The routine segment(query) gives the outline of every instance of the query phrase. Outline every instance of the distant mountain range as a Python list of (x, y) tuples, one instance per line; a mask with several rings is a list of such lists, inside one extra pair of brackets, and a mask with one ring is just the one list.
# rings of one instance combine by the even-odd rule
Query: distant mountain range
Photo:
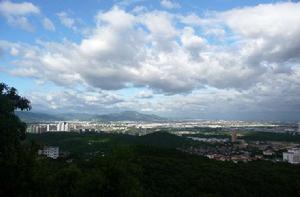
[(56, 121), (61, 120), (58, 116), (54, 115), (47, 114), (43, 113), (38, 113), (23, 111), (16, 111), (15, 114), (23, 121), (28, 122), (32, 122), (49, 121)]
[(134, 111), (126, 111), (118, 113), (105, 114), (101, 115), (94, 114), (80, 113), (74, 113), (54, 114), (50, 114), (33, 112), (19, 111), (14, 112), (20, 117), (20, 119), (26, 122), (31, 122), (52, 121), (63, 121), (74, 120), (89, 121), (93, 120), (98, 121), (136, 121), (153, 122), (157, 122), (161, 121), (166, 120), (166, 119), (156, 115), (150, 114), (145, 114)]

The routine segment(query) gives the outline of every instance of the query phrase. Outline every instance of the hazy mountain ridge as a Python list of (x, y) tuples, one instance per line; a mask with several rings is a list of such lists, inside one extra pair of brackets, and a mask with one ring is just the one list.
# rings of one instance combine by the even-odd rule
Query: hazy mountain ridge
[(74, 120), (78, 120), (87, 121), (91, 120), (108, 121), (144, 121), (148, 122), (155, 121), (161, 121), (166, 120), (166, 119), (156, 115), (150, 114), (145, 114), (134, 111), (127, 111), (116, 113), (105, 114), (101, 115), (93, 114), (77, 113), (55, 114), (49, 114), (36, 112), (32, 112), (16, 111), (18, 112), (14, 112), (20, 117), (20, 119), (26, 122), (36, 122), (45, 121)]
[(143, 121), (160, 121), (165, 119), (161, 117), (156, 115), (150, 114), (144, 114), (134, 111), (124, 111), (124, 112), (108, 114), (100, 115), (95, 116), (95, 119), (99, 119), (105, 121)]
[(60, 117), (56, 115), (49, 114), (43, 113), (30, 112), (24, 111), (16, 111), (15, 114), (23, 121), (28, 122), (32, 122), (49, 121), (54, 121), (65, 120)]

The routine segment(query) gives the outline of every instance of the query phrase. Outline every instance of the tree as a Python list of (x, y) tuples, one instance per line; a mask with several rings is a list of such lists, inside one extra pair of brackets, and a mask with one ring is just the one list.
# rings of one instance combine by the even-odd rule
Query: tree
[(0, 83), (0, 141), (0, 154), (1, 158), (7, 159), (12, 156), (19, 147), (20, 141), (25, 139), (26, 124), (21, 121), (13, 112), (18, 109), (23, 110), (30, 110), (31, 108), (30, 102), (26, 98), (19, 96), (16, 89), (12, 87), (8, 87), (5, 83)]
[(21, 141), (25, 139), (26, 124), (19, 119), (14, 112), (16, 110), (30, 110), (31, 108), (30, 102), (25, 98), (18, 95), (17, 90), (12, 87), (8, 87), (5, 83), (0, 83), (0, 178), (0, 194), (14, 194), (18, 188), (13, 187), (22, 179), (17, 178), (21, 176), (20, 171), (24, 171), (19, 167), (24, 166), (24, 157), (22, 154), (22, 150)]

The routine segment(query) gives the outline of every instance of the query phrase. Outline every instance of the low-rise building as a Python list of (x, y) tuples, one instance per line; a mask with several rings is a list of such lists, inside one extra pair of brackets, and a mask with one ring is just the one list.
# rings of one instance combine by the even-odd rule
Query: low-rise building
[(289, 149), (288, 152), (284, 152), (283, 155), (283, 161), (287, 161), (288, 163), (295, 164), (299, 164), (300, 162), (300, 148), (291, 148), (293, 149)]
[(45, 156), (53, 159), (57, 159), (59, 156), (59, 147), (51, 146), (45, 146), (44, 148), (39, 150), (38, 153), (40, 155), (45, 155)]
[(264, 156), (271, 156), (275, 154), (274, 151), (270, 150), (264, 150), (263, 153)]

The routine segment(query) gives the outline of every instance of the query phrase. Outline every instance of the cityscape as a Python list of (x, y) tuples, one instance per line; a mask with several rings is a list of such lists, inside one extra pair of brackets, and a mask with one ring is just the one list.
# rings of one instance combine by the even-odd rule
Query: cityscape
[(31, 0), (0, 0), (0, 197), (201, 197), (295, 197), (300, 195), (300, 0), (295, 0), (133, 0), (53, 0), (49, 1)]
[[(39, 134), (51, 132), (104, 133), (112, 133), (134, 135), (140, 136), (163, 130), (172, 134), (190, 139), (200, 143), (196, 145), (184, 148), (178, 147), (179, 150), (187, 153), (204, 156), (214, 160), (227, 161), (232, 161), (236, 162), (241, 161), (246, 162), (256, 160), (269, 160), (275, 162), (282, 162), (286, 161), (292, 164), (300, 164), (300, 144), (294, 142), (263, 140), (251, 140), (244, 141), (243, 136), (248, 132), (281, 133), (291, 135), (300, 135), (300, 123), (287, 123), (265, 122), (230, 121), (186, 120), (187, 121), (143, 122), (125, 121), (107, 122), (73, 121), (63, 122), (65, 121), (38, 123), (28, 124), (27, 133)], [(46, 148), (43, 154), (51, 158), (57, 159), (59, 147)], [(210, 128), (212, 135), (208, 132), (198, 138), (196, 134), (204, 134), (198, 131), (199, 128), (204, 130)], [(201, 143), (211, 144), (211, 147), (201, 146)], [(219, 136), (212, 130), (217, 129)], [(228, 135), (222, 137), (221, 133), (225, 133)]]
[[(38, 123), (29, 123), (27, 129), (27, 133), (59, 132), (61, 131), (66, 132), (71, 132), (69, 131), (78, 132), (102, 132), (116, 132), (133, 134), (148, 134), (143, 132), (143, 130), (152, 129), (167, 129), (165, 128), (183, 129), (183, 131), (176, 131), (176, 134), (196, 134), (192, 131), (184, 131), (184, 128), (216, 128), (232, 130), (257, 131), (264, 132), (287, 133), (300, 132), (300, 123), (267, 122), (243, 121), (227, 121), (221, 120), (217, 121), (203, 120), (187, 120), (175, 121), (148, 122), (126, 121), (103, 122), (87, 121), (81, 121), (77, 120), (75, 121), (61, 121)], [(130, 133), (130, 131), (140, 129), (139, 133)]]

